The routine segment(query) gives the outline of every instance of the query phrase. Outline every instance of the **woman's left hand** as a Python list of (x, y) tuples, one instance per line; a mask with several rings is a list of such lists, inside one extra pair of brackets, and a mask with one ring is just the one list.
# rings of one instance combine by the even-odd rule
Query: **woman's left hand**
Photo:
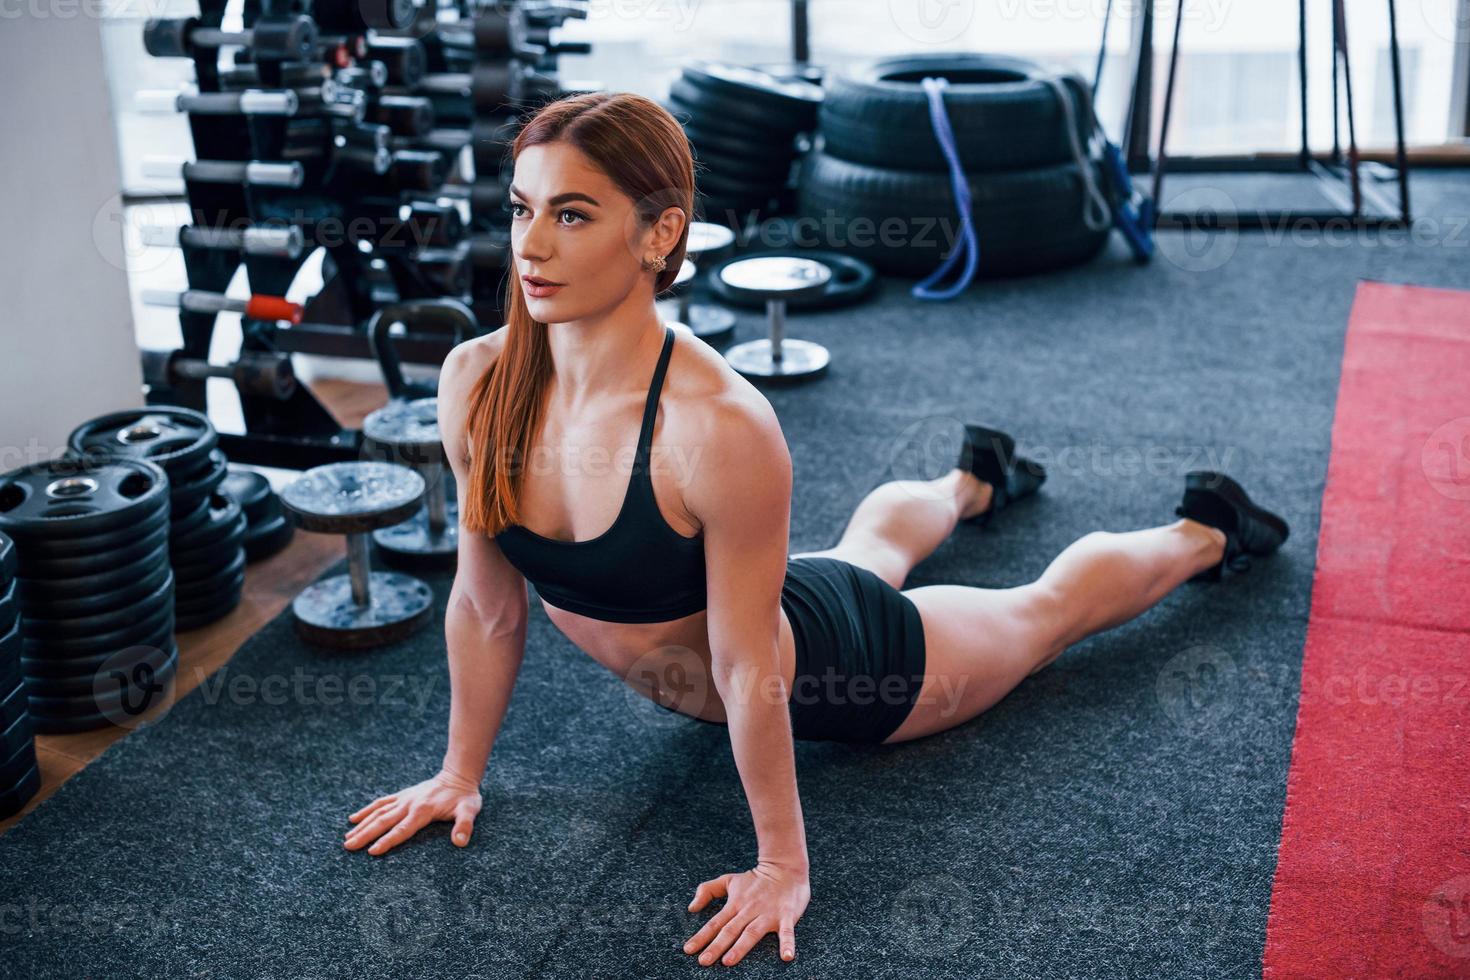
[(729, 873), (699, 884), (689, 911), (696, 912), (706, 906), (712, 898), (726, 897), (724, 905), (683, 947), (685, 954), (704, 950), (699, 956), (699, 965), (710, 966), (722, 955), (724, 965), (733, 966), (768, 933), (777, 931), (781, 958), (788, 962), (795, 957), (794, 925), (804, 913), (810, 899), (809, 877), (807, 873), (759, 861), (755, 868), (741, 873)]

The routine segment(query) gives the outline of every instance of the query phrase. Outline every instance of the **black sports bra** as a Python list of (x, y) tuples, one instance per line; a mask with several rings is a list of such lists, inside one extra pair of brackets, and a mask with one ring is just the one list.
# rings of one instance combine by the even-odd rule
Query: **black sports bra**
[(505, 556), (551, 605), (601, 621), (628, 623), (665, 622), (703, 610), (707, 606), (703, 532), (688, 538), (670, 527), (657, 506), (649, 471), (651, 441), (658, 401), (675, 334), (667, 325), (665, 341), (650, 387), (627, 491), (620, 511), (609, 530), (586, 541), (568, 541), (541, 536), (518, 524), (509, 525), (494, 537)]

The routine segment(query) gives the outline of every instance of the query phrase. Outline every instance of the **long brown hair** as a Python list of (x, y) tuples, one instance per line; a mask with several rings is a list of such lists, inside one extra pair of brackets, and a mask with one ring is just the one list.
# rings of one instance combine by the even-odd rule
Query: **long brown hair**
[[(470, 468), (465, 511), (459, 518), (467, 530), (494, 536), (508, 524), (519, 523), (517, 478), (532, 449), (531, 443), (541, 418), (544, 391), (553, 369), (546, 324), (531, 317), (513, 263), (506, 284), (507, 337), (497, 361), (472, 387), (467, 422)], [(636, 94), (596, 92), (571, 96), (548, 103), (525, 124), (510, 146), (512, 160), (528, 146), (564, 141), (578, 148), (633, 200), (640, 222), (650, 225), (667, 207), (679, 207), (693, 220), (694, 164), (687, 138), (678, 122), (658, 103)], [(688, 220), (685, 229), (655, 282), (655, 296), (671, 287), (686, 255)]]

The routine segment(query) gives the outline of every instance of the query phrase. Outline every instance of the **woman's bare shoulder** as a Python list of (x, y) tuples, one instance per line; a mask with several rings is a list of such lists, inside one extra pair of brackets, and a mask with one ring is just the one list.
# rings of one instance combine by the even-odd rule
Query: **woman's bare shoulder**
[(494, 364), (503, 349), (508, 331), (505, 325), (491, 332), (462, 342), (455, 346), (446, 357), (441, 374), (441, 389), (447, 379), (459, 384), (472, 383)]

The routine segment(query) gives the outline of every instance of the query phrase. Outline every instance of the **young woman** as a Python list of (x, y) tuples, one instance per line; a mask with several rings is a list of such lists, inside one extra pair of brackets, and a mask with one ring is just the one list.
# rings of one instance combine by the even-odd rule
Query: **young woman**
[(1221, 474), (1190, 473), (1175, 523), (1123, 533), (1093, 531), (1065, 549), (1035, 583), (1005, 590), (937, 584), (901, 591), (905, 578), (963, 519), (982, 523), (1045, 481), (1043, 467), (1017, 456), (1010, 435), (971, 424), (955, 469), (935, 480), (886, 482), (863, 499), (835, 548), (787, 557), (792, 465), (778, 420), (766, 399), (708, 346), (659, 322), (654, 297), (670, 286), (683, 258), (695, 187), (690, 147), (678, 123), (658, 104), (636, 95), (596, 93), (551, 102), (527, 123), (514, 142), (512, 262), (505, 327), (456, 347), (443, 365), (438, 402), (442, 438), (457, 480), (462, 534), (445, 624), (452, 689), (448, 750), (437, 775), (354, 812), (344, 846), (382, 855), (434, 820), (453, 820), (452, 839), (465, 847), (481, 803), (479, 786), (524, 653), (530, 580), (552, 622), (581, 649), (648, 696), (688, 715), (725, 725), (757, 832), (756, 866), (698, 884), (691, 912), (722, 896), (724, 904), (684, 947), (703, 964), (738, 962), (765, 934), (776, 931), (783, 960), (795, 956), (794, 927), (809, 902), (808, 862), (793, 756), (793, 738), (896, 743), (945, 730), (977, 716), (1077, 640), (1135, 617), (1187, 579), (1215, 577), (1242, 553), (1268, 554), (1286, 540), (1287, 527)]

